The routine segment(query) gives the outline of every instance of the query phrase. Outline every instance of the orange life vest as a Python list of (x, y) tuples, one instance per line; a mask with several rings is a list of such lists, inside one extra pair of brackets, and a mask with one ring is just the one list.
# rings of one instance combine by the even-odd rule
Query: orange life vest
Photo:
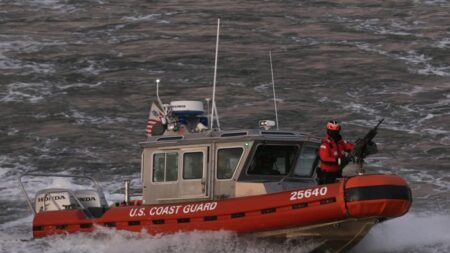
[(345, 153), (351, 151), (354, 145), (346, 140), (342, 139), (336, 142), (328, 135), (322, 139), (322, 143), (320, 147), (319, 155), (320, 159), (320, 167), (323, 171), (328, 172), (339, 172), (339, 167), (338, 158), (345, 158)]

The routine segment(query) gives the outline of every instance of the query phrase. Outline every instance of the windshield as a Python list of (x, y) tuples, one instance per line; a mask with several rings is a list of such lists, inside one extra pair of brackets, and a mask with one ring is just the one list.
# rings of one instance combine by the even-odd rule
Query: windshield
[(318, 165), (317, 147), (312, 146), (308, 146), (304, 145), (302, 149), (300, 156), (297, 162), (292, 176), (301, 177), (311, 177), (315, 169)]
[(293, 163), (298, 151), (298, 145), (264, 145), (266, 144), (258, 146), (252, 161), (247, 171), (247, 175), (287, 175), (291, 170), (294, 164)]

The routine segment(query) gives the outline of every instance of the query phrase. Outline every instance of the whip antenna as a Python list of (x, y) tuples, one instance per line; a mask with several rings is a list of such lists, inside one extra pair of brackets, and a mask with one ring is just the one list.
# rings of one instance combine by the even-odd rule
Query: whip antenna
[(220, 19), (218, 19), (217, 24), (217, 34), (216, 41), (215, 60), (214, 72), (213, 85), (213, 92), (212, 101), (211, 120), (211, 125), (210, 129), (213, 129), (214, 118), (214, 114), (216, 116), (216, 120), (217, 126), (220, 130), (220, 124), (216, 106), (215, 99), (216, 81), (217, 73), (218, 53), (219, 40), (220, 26)]
[(279, 130), (278, 118), (277, 107), (276, 97), (275, 88), (274, 78), (272, 62), (272, 58), (271, 51), (269, 51), (270, 64), (271, 70), (271, 74), (273, 90), (274, 108), (275, 111), (276, 125), (277, 130)]
[(156, 79), (156, 90), (157, 100), (161, 109), (163, 109), (165, 114), (167, 113), (166, 108), (164, 108), (164, 107), (161, 100), (159, 96), (159, 87), (160, 79)]

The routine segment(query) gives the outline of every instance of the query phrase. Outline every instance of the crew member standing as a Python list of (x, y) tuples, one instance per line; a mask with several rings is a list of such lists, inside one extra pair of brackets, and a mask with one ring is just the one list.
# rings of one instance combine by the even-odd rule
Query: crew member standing
[(340, 133), (341, 127), (337, 121), (332, 120), (327, 123), (326, 127), (327, 131), (327, 135), (322, 139), (322, 143), (320, 147), (319, 156), (320, 160), (320, 164), (317, 170), (317, 174), (319, 183), (320, 184), (334, 183), (338, 177), (342, 177), (342, 169), (347, 165), (350, 160), (349, 153), (352, 149), (354, 145), (352, 143), (348, 142), (341, 137)]

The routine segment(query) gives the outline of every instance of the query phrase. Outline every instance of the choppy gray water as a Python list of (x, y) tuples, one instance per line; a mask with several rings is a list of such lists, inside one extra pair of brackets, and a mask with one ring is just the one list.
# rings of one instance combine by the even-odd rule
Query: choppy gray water
[[(406, 178), (413, 189), (414, 203), (409, 215), (378, 225), (353, 252), (450, 252), (450, 2), (441, 0), (387, 1), (250, 1), (241, 2), (206, 1), (26, 0), (0, 0), (0, 252), (274, 252), (307, 252), (307, 246), (268, 245), (246, 240), (225, 232), (211, 233), (192, 233), (161, 237), (102, 231), (92, 235), (79, 235), (31, 240), (31, 217), (17, 184), (17, 175), (31, 168), (42, 172), (83, 173), (96, 177), (105, 188), (110, 201), (120, 199), (121, 178), (125, 176), (139, 177), (139, 141), (144, 140), (144, 130), (150, 102), (155, 98), (155, 78), (162, 78), (160, 93), (164, 101), (176, 99), (203, 99), (210, 96), (213, 73), (216, 21), (220, 17), (222, 21), (217, 94), (217, 102), (223, 128), (255, 128), (259, 119), (273, 118), (268, 51), (272, 50), (281, 127), (322, 135), (324, 123), (330, 119), (337, 119), (343, 122), (345, 137), (355, 140), (380, 118), (386, 118), (376, 139), (381, 152), (369, 159), (371, 171), (394, 172)], [(62, 180), (43, 179), (30, 181), (30, 189), (62, 185)]]

